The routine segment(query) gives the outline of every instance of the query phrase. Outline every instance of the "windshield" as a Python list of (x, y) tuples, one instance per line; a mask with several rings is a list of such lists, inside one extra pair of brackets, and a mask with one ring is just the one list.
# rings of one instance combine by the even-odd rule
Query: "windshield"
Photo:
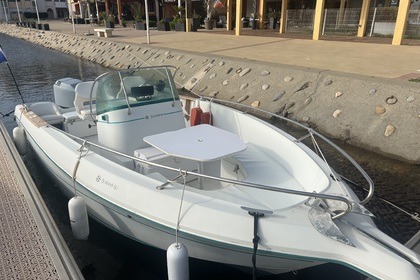
[(132, 69), (110, 72), (99, 77), (96, 82), (98, 83), (96, 95), (96, 107), (98, 115), (111, 111), (118, 110), (130, 107), (143, 106), (148, 104), (166, 102), (180, 99), (173, 81), (171, 73), (167, 67), (148, 67), (146, 68)]

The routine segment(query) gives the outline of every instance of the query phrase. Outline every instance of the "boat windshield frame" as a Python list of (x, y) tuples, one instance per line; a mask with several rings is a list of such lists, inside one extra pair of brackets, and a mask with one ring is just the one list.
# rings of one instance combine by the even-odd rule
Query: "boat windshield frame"
[(152, 66), (148, 67), (133, 68), (108, 72), (96, 78), (94, 83), (97, 83), (96, 100), (96, 105), (97, 115), (122, 109), (126, 109), (130, 112), (133, 107), (143, 106), (153, 104), (179, 100), (179, 95), (174, 82), (172, 74), (168, 66)]

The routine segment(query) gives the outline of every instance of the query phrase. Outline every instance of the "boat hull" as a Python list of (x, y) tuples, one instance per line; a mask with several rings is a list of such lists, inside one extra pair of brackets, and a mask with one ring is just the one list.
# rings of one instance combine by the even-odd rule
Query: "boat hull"
[[(88, 189), (76, 182), (77, 194), (83, 197), (87, 206), (89, 216), (114, 231), (140, 243), (164, 250), (166, 250), (171, 244), (175, 242), (175, 229), (156, 223), (125, 209), (118, 207), (92, 192)], [(188, 249), (189, 256), (195, 258), (203, 260), (221, 263), (237, 267), (244, 270), (250, 271), (252, 254), (253, 254), (252, 248), (246, 247), (235, 246), (197, 236), (181, 233), (179, 238), (179, 242), (183, 243)], [(259, 269), (268, 273), (279, 274), (302, 269), (322, 264), (326, 262), (312, 260), (307, 258), (297, 256), (266, 253), (260, 252), (257, 257)], [(66, 172), (57, 166), (50, 156), (46, 154), (33, 137), (29, 134), (28, 140), (33, 151), (37, 156), (43, 167), (54, 180), (62, 193), (69, 199), (74, 196), (74, 190), (71, 176)]]
[[(89, 215), (111, 229), (136, 241), (165, 250), (175, 241), (177, 222), (177, 215), (180, 205), (183, 188), (180, 183), (162, 191), (155, 188), (167, 179), (158, 177), (146, 176), (126, 168), (102, 156), (94, 151), (80, 152), (81, 145), (63, 133), (47, 124), (23, 108), (18, 106), (15, 112), (19, 125), (25, 129), (27, 140), (45, 168), (57, 182), (63, 193), (71, 198), (74, 194), (72, 173), (77, 175), (75, 179), (77, 194), (84, 198), (88, 209)], [(277, 209), (273, 209), (274, 214), (260, 220), (260, 240), (257, 255), (257, 266), (259, 270), (274, 273), (280, 273), (298, 270), (328, 262), (338, 263), (352, 268), (374, 278), (385, 279), (418, 279), (418, 274), (411, 264), (347, 225), (338, 223), (340, 227), (356, 246), (350, 246), (331, 239), (323, 235), (313, 227), (308, 216), (310, 207), (298, 201)], [(190, 257), (247, 268), (252, 268), (251, 260), (253, 252), (253, 218), (241, 208), (243, 202), (231, 201), (225, 198), (230, 194), (240, 194), (241, 190), (235, 186), (224, 188), (215, 192), (189, 188), (183, 203), (180, 220), (179, 241), (187, 247)], [(354, 224), (360, 224), (374, 233), (378, 232), (370, 218), (359, 215), (351, 214), (347, 216)], [(247, 123), (255, 119), (240, 120), (244, 115), (229, 112), (238, 123)], [(275, 135), (276, 129), (263, 127), (268, 130)], [(238, 126), (239, 131), (244, 132), (245, 127)], [(381, 258), (381, 262), (376, 261), (371, 256)], [(249, 131), (249, 140), (254, 136)], [(320, 167), (320, 175), (325, 175)], [(387, 239), (390, 244), (397, 245)], [(78, 171), (73, 170), (78, 165)]]

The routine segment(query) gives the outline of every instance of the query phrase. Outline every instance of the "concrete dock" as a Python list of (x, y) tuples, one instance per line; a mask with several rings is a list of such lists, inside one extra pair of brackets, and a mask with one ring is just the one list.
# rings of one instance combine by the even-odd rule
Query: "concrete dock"
[(0, 120), (0, 230), (0, 279), (83, 279), (83, 276), (50, 214), (14, 145), (3, 123)]

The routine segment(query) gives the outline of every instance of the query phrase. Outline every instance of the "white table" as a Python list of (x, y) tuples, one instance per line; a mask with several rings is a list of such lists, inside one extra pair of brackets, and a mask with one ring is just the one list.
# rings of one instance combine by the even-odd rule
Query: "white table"
[(214, 161), (235, 153), (242, 151), (246, 149), (246, 144), (236, 135), (232, 133), (210, 125), (204, 124), (185, 128), (179, 130), (161, 133), (144, 137), (144, 141), (167, 154), (177, 157), (189, 159), (199, 162), (199, 172), (203, 172), (203, 162)]

